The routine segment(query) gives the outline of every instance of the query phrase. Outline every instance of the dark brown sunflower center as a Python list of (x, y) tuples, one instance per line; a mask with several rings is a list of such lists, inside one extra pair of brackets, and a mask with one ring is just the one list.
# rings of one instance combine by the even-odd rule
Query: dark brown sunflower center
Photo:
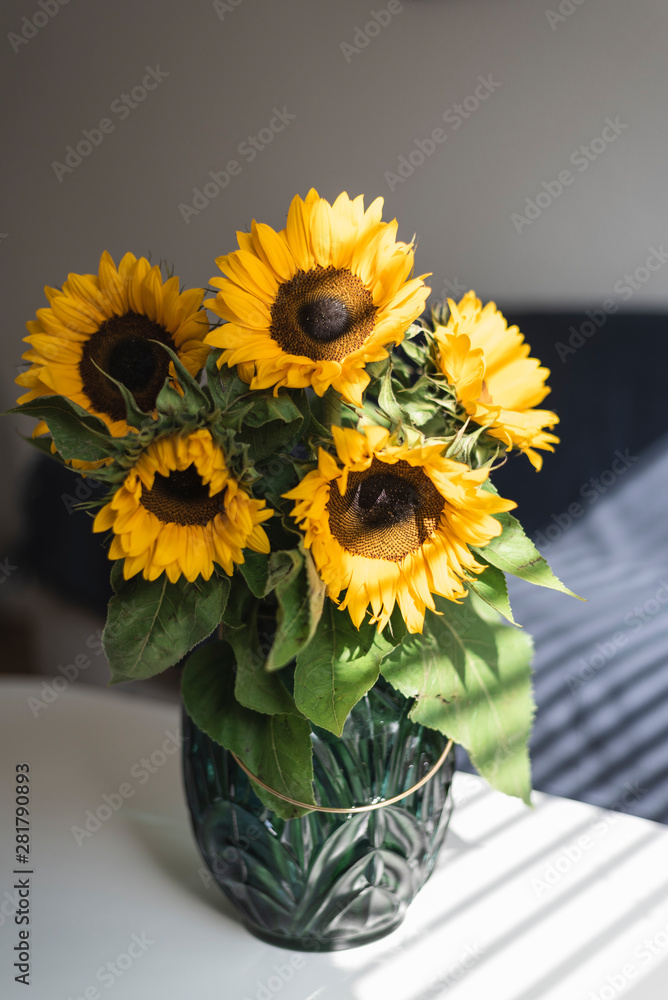
[(324, 343), (328, 343), (340, 337), (345, 333), (350, 321), (350, 316), (346, 305), (338, 299), (324, 297), (311, 302), (307, 302), (299, 309), (298, 321), (303, 332), (314, 340)]
[(300, 271), (290, 280), (280, 285), (271, 312), (270, 335), (285, 353), (307, 357), (312, 360), (329, 360), (340, 361), (363, 345), (374, 329), (376, 309), (371, 295), (359, 277), (344, 269), (317, 266), (307, 271)]
[(95, 410), (106, 414), (113, 420), (125, 419), (126, 413), (125, 405), (118, 389), (103, 373), (107, 373), (129, 389), (139, 407), (147, 413), (154, 409), (157, 396), (168, 374), (169, 357), (159, 344), (165, 344), (175, 351), (175, 344), (167, 331), (144, 315), (129, 312), (121, 316), (113, 317), (104, 323), (85, 343), (79, 368), (83, 389)]
[(156, 473), (151, 490), (143, 489), (140, 501), (144, 508), (156, 515), (162, 523), (177, 523), (181, 525), (206, 525), (224, 510), (224, 489), (210, 498), (208, 485), (204, 483), (194, 464), (183, 470), (174, 470), (167, 477)]
[(330, 530), (343, 548), (356, 555), (399, 562), (409, 553), (420, 547), (437, 528), (444, 505), (444, 499), (427, 475), (420, 469), (403, 460), (391, 465), (374, 458), (371, 467), (363, 472), (351, 473), (343, 497), (336, 485), (332, 485), (327, 506)]

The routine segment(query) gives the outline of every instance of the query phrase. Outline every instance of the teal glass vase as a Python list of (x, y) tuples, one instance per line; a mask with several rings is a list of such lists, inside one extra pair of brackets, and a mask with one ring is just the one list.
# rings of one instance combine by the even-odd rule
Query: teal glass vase
[[(183, 711), (184, 782), (194, 833), (203, 857), (217, 883), (238, 910), (245, 925), (256, 937), (280, 947), (305, 951), (332, 951), (369, 943), (393, 931), (403, 920), (407, 907), (430, 876), (445, 835), (452, 807), (450, 789), (454, 766), (454, 749), (432, 778), (398, 802), (367, 812), (338, 814), (313, 811), (298, 819), (283, 820), (265, 806), (254, 792), (252, 782), (231, 754), (206, 736)], [(317, 804), (333, 807), (361, 806), (389, 799), (413, 787), (439, 760), (447, 743), (441, 734), (412, 723), (407, 716), (412, 703), (381, 680), (351, 711), (340, 739), (325, 730), (314, 728), (312, 736), (314, 755), (314, 792)]]

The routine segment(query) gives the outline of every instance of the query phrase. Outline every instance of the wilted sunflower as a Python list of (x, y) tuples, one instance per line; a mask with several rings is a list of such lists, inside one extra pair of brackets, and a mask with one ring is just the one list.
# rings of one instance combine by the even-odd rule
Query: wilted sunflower
[(286, 228), (278, 233), (265, 224), (253, 222), (251, 234), (237, 233), (240, 249), (215, 261), (226, 277), (211, 279), (219, 290), (216, 298), (205, 303), (228, 323), (210, 333), (206, 342), (225, 349), (218, 364), (237, 365), (240, 377), (255, 389), (312, 386), (319, 396), (331, 385), (349, 402), (361, 407), (363, 391), (369, 381), (364, 365), (387, 357), (385, 345), (402, 340), (405, 331), (421, 312), (429, 291), (421, 277), (409, 279), (413, 264), (413, 245), (395, 241), (397, 222), (381, 222), (383, 199), (378, 197), (365, 212), (362, 195), (352, 200), (344, 192), (331, 205), (312, 188), (304, 201), (297, 195), (290, 205)]
[(184, 575), (191, 583), (200, 575), (209, 580), (217, 563), (231, 576), (235, 563), (244, 563), (243, 548), (265, 553), (269, 551), (268, 537), (260, 524), (273, 514), (265, 506), (265, 501), (252, 499), (229, 473), (223, 452), (206, 429), (199, 429), (184, 436), (174, 434), (158, 439), (149, 445), (110, 501), (96, 516), (93, 531), (112, 529), (114, 533), (109, 552), (110, 559), (124, 559), (124, 577), (128, 579), (141, 571), (145, 579), (154, 580), (164, 571), (172, 583)]
[(488, 469), (475, 470), (442, 457), (443, 443), (409, 447), (389, 444), (389, 431), (374, 425), (359, 431), (332, 427), (340, 467), (333, 456), (321, 449), (317, 469), (311, 472), (286, 496), (297, 501), (292, 515), (305, 533), (304, 545), (311, 549), (314, 561), (332, 599), (347, 591), (340, 609), (347, 609), (354, 624), (359, 628), (369, 603), (380, 631), (384, 628), (397, 601), (409, 632), (422, 632), (426, 607), (434, 610), (433, 593), (457, 601), (467, 595), (463, 582), (483, 569), (467, 546), (483, 546), (501, 533), (501, 523), (490, 515), (516, 507), (514, 503), (479, 488), (488, 476)]
[(545, 430), (555, 426), (560, 419), (552, 411), (534, 408), (551, 392), (544, 382), (550, 373), (537, 359), (529, 357), (530, 348), (517, 326), (507, 327), (507, 322), (492, 301), (484, 306), (471, 290), (457, 304), (448, 299), (450, 315), (446, 326), (436, 326), (433, 336), (436, 344), (436, 363), (455, 390), (457, 398), (474, 421), (486, 427), (487, 433), (503, 442), (509, 450), (513, 446), (525, 453), (536, 470), (541, 470), (543, 458), (535, 449), (554, 451), (553, 445), (559, 442), (559, 438)]
[[(203, 367), (209, 351), (203, 340), (210, 326), (202, 308), (203, 290), (194, 289), (179, 293), (179, 279), (175, 276), (163, 282), (159, 267), (129, 253), (125, 254), (117, 269), (110, 255), (105, 251), (101, 257), (98, 275), (69, 275), (61, 290), (47, 287), (45, 291), (51, 307), (37, 310), (37, 320), (26, 323), (30, 334), (24, 339), (31, 347), (23, 356), (32, 366), (16, 378), (16, 382), (30, 390), (18, 399), (19, 404), (44, 395), (60, 394), (67, 397), (104, 421), (114, 436), (128, 434), (125, 404), (119, 391), (103, 371), (128, 387), (142, 411), (151, 412), (167, 375), (174, 372), (169, 357), (160, 344), (170, 347), (193, 376)], [(48, 426), (42, 421), (35, 430), (35, 434), (47, 432)]]

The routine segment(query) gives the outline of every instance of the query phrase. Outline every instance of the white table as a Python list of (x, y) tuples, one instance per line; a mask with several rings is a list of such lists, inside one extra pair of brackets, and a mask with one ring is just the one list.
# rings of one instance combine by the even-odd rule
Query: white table
[[(1, 780), (0, 879), (0, 997), (36, 1000), (100, 1000), (300, 1000), (426, 1000), (445, 996), (463, 1000), (583, 1000), (665, 1000), (668, 995), (668, 829), (648, 821), (537, 793), (534, 810), (490, 790), (480, 779), (459, 772), (454, 779), (455, 809), (447, 840), (434, 875), (413, 904), (401, 929), (378, 943), (349, 951), (322, 955), (292, 953), (258, 942), (242, 927), (218, 887), (212, 885), (193, 841), (181, 785), (178, 714), (176, 708), (111, 691), (95, 691), (74, 682), (44, 709), (27, 699), (40, 696), (40, 683), (15, 680), (0, 685)], [(14, 787), (16, 763), (30, 763), (32, 847), (30, 950), (31, 988), (14, 982), (13, 951), (20, 928), (13, 921), (15, 864)], [(106, 818), (94, 833), (85, 832), (86, 810)]]

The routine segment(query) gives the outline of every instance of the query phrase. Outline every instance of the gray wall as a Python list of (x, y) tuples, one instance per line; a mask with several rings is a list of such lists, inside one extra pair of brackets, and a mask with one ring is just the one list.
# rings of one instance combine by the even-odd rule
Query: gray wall
[[(4, 285), (2, 405), (11, 405), (24, 325), (44, 303), (43, 284), (60, 285), (69, 271), (94, 271), (103, 248), (117, 258), (126, 250), (170, 260), (186, 285), (201, 285), (215, 273), (214, 258), (235, 248), (234, 232), (256, 218), (281, 227), (291, 196), (314, 185), (330, 199), (340, 191), (386, 196), (386, 216), (398, 216), (402, 238), (418, 233), (417, 269), (432, 272), (435, 292), (470, 286), (504, 307), (595, 305), (612, 296), (629, 308), (664, 308), (668, 299), (668, 267), (661, 267), (629, 295), (623, 276), (642, 266), (652, 247), (668, 244), (666, 177), (666, 49), (668, 6), (664, 0), (419, 0), (376, 4), (347, 0), (201, 0), (72, 0), (55, 11), (58, 1), (3, 0), (0, 69), (6, 93), (3, 204), (0, 220), (0, 256)], [(30, 452), (7, 424), (0, 436), (0, 459), (8, 483), (20, 475)], [(180, 209), (232, 159), (240, 170), (198, 215)], [(75, 146), (106, 117), (108, 133), (71, 171), (60, 170), (68, 145)], [(251, 161), (247, 138), (280, 123), (274, 108), (294, 116)], [(134, 108), (120, 103), (147, 75), (147, 66), (165, 74)], [(4, 489), (0, 538), (17, 528), (13, 490)], [(436, 128), (439, 141), (421, 164), (415, 141), (428, 139)], [(373, 9), (387, 25), (361, 35)], [(412, 174), (397, 181), (400, 156), (413, 163)], [(519, 219), (542, 190), (532, 222)], [(560, 193), (555, 179), (566, 169), (571, 180)], [(590, 163), (577, 150), (594, 142)]]

